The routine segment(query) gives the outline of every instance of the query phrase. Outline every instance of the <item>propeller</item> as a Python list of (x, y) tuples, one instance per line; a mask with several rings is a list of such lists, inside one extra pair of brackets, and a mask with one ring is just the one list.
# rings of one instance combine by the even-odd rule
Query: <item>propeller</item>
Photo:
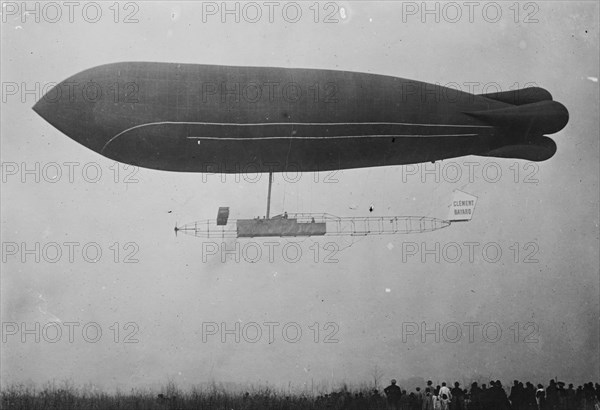
[(179, 229), (177, 225), (177, 221), (174, 228), (174, 231), (176, 236), (176, 238), (179, 230)]

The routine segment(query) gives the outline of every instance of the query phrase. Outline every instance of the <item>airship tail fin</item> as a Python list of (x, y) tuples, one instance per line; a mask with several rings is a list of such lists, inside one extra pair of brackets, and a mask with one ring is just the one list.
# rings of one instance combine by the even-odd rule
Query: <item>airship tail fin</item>
[(518, 133), (524, 135), (539, 135), (556, 133), (565, 127), (569, 118), (569, 113), (565, 106), (558, 102), (546, 100), (522, 105), (512, 106), (504, 108), (483, 111), (467, 112), (466, 114), (484, 121), (489, 124), (505, 130), (511, 133)]
[(556, 153), (557, 149), (556, 143), (550, 138), (546, 136), (543, 136), (531, 142), (526, 142), (508, 145), (503, 146), (492, 150), (481, 156), (505, 158), (513, 158), (539, 162), (540, 161), (544, 161), (552, 157)]
[(503, 137), (497, 141), (496, 145), (486, 153), (479, 155), (491, 157), (523, 159), (533, 161), (544, 161), (552, 157), (557, 151), (556, 142), (544, 135), (555, 133), (563, 129), (569, 121), (569, 113), (565, 106), (558, 102), (552, 100), (551, 94), (542, 88), (526, 88), (528, 89), (483, 95), (497, 100), (516, 104), (504, 108), (465, 113), (491, 125), (497, 127)]
[(550, 101), (553, 99), (551, 93), (544, 89), (539, 87), (530, 87), (522, 89), (500, 92), (481, 94), (479, 96), (510, 104), (519, 106), (542, 101)]

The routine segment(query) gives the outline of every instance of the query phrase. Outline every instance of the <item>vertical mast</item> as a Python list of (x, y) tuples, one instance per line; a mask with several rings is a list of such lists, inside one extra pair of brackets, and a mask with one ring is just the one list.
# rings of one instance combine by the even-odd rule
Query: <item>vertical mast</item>
[(269, 176), (268, 193), (267, 204), (266, 219), (269, 219), (270, 217), (270, 206), (271, 192), (273, 176), (272, 172), (269, 172)]

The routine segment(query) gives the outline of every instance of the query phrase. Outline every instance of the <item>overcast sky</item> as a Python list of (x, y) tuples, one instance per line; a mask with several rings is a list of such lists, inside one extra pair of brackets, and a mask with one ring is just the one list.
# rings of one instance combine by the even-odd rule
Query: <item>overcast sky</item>
[[(70, 23), (66, 5), (59, 20), (51, 8), (40, 9), (40, 23), (35, 22), (35, 8), (21, 21), (20, 3), (3, 4), (2, 45), (2, 239), (1, 314), (2, 328), (1, 384), (71, 379), (78, 385), (88, 382), (105, 389), (151, 386), (171, 379), (182, 387), (214, 381), (299, 388), (330, 383), (371, 381), (371, 370), (378, 365), (386, 379), (420, 377), (437, 381), (469, 381), (473, 378), (545, 382), (555, 377), (570, 383), (599, 380), (599, 268), (598, 205), (599, 201), (598, 6), (596, 2), (536, 2), (526, 8), (500, 2), (499, 10), (482, 1), (474, 10), (459, 5), (462, 17), (440, 2), (438, 15), (421, 15), (421, 2), (363, 2), (301, 3), (302, 16), (294, 23), (294, 7), (278, 2), (270, 23), (268, 6), (258, 2), (263, 17), (253, 24), (254, 10), (242, 9), (239, 24), (233, 15), (208, 14), (219, 3), (189, 3), (136, 2), (116, 13), (105, 2), (99, 22), (93, 23), (95, 9), (79, 4)], [(239, 252), (221, 261), (221, 249), (236, 249), (236, 240), (208, 240), (173, 234), (175, 224), (216, 217), (218, 206), (230, 206), (232, 219), (265, 214), (267, 176), (220, 176), (126, 168), (72, 141), (30, 109), (46, 86), (97, 65), (121, 61), (143, 61), (336, 69), (389, 75), (481, 91), (485, 87), (512, 89), (533, 83), (546, 89), (570, 111), (570, 122), (552, 137), (559, 147), (555, 157), (536, 165), (520, 160), (467, 157), (418, 166), (377, 168), (302, 175), (297, 182), (275, 174), (272, 212), (324, 212), (345, 216), (384, 215), (415, 215), (445, 218), (453, 189), (459, 189), (479, 197), (474, 219), (431, 233), (349, 239), (239, 239)], [(238, 322), (241, 342), (230, 333), (221, 341), (222, 324), (233, 330)], [(73, 260), (69, 260), (69, 242), (76, 242)], [(75, 163), (71, 183), (66, 163)], [(338, 22), (323, 22), (332, 11)], [(103, 333), (94, 343), (97, 327)]]

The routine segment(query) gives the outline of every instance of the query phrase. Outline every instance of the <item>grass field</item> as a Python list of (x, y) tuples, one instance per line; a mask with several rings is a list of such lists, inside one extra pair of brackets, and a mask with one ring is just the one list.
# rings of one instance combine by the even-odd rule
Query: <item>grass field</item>
[(216, 386), (184, 392), (180, 390), (172, 383), (168, 383), (160, 392), (146, 391), (134, 391), (127, 393), (118, 392), (113, 394), (95, 391), (91, 388), (77, 388), (65, 383), (59, 387), (52, 385), (39, 389), (22, 385), (10, 386), (1, 390), (0, 409), (7, 409), (159, 409), (204, 409), (233, 410), (318, 409), (356, 409), (364, 410), (385, 408), (384, 398), (377, 396), (373, 396), (368, 388), (351, 390), (344, 386), (336, 392), (329, 394), (312, 395), (299, 393), (291, 394), (266, 388), (253, 389), (247, 392), (228, 392)]

